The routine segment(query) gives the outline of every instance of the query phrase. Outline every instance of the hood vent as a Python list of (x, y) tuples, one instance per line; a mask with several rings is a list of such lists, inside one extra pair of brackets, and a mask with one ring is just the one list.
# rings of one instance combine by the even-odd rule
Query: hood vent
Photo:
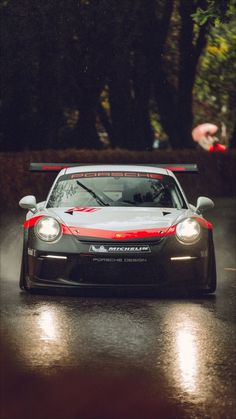
[(164, 211), (162, 212), (163, 216), (171, 214), (171, 212)]
[(64, 212), (71, 215), (73, 215), (73, 210), (69, 210), (67, 211)]

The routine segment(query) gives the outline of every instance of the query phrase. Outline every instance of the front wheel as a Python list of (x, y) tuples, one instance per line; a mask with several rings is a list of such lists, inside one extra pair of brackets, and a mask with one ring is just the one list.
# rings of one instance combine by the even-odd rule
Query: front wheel
[(23, 245), (22, 255), (21, 264), (20, 277), (19, 282), (19, 286), (21, 290), (25, 290), (28, 291), (28, 288), (26, 282), (26, 269), (25, 246)]
[(217, 283), (216, 266), (215, 255), (214, 248), (211, 248), (209, 252), (209, 262), (208, 269), (209, 287), (206, 293), (214, 293), (216, 290)]

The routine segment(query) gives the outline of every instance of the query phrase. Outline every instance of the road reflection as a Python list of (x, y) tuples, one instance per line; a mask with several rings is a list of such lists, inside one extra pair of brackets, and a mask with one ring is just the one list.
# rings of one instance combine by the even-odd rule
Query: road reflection
[(169, 312), (166, 319), (167, 323), (167, 330), (171, 335), (171, 342), (168, 348), (169, 366), (167, 373), (169, 381), (173, 383), (174, 391), (181, 397), (185, 399), (190, 399), (195, 402), (203, 402), (209, 399), (213, 399), (215, 388), (219, 383), (214, 367), (220, 357), (219, 348), (217, 344), (217, 335), (215, 330), (211, 328), (214, 314), (197, 305), (185, 303), (187, 304), (176, 304)]
[[(53, 302), (49, 296), (36, 296), (30, 302), (30, 295), (23, 296), (27, 302), (28, 316), (17, 327), (17, 333), (19, 337), (24, 333), (24, 344), (20, 344), (20, 352), (23, 359), (34, 368), (36, 364), (41, 367), (59, 365), (63, 367), (74, 366), (84, 368), (110, 370), (115, 366), (124, 369), (131, 366), (133, 367), (151, 369), (152, 355), (155, 348), (156, 337), (154, 332), (152, 316), (153, 310), (148, 302), (135, 301), (117, 300), (88, 300), (84, 299), (82, 305), (80, 299), (64, 299), (59, 303), (56, 298)], [(22, 342), (18, 337), (17, 342)]]
[(57, 327), (56, 323), (55, 314), (52, 310), (48, 309), (46, 309), (39, 315), (38, 322), (39, 325), (41, 330), (41, 340), (46, 341), (54, 341), (60, 340), (60, 338)]
[(40, 367), (40, 369), (50, 367), (56, 365), (62, 365), (69, 358), (69, 349), (66, 337), (68, 328), (65, 323), (66, 319), (61, 310), (57, 305), (41, 303), (40, 305), (39, 301), (36, 305), (32, 306), (32, 310), (27, 319), (24, 319), (24, 323), (18, 324), (17, 331), (18, 336), (21, 337), (20, 353), (23, 360), (30, 368)]
[[(149, 374), (155, 380), (162, 379), (176, 397), (197, 402), (203, 402), (208, 398), (214, 399), (214, 389), (219, 383), (213, 367), (221, 355), (216, 343), (217, 337), (215, 330), (211, 327), (215, 312), (207, 310), (199, 303), (184, 300), (178, 301), (141, 299), (137, 300), (115, 299), (76, 299), (64, 298), (60, 300), (37, 296), (37, 300), (30, 301), (30, 296), (26, 296), (28, 308), (30, 315), (22, 327), (28, 329), (24, 336), (24, 343), (19, 348), (23, 358), (33, 368), (38, 365), (42, 371), (48, 367), (75, 368), (88, 371), (105, 371), (110, 372), (131, 370)], [(18, 329), (18, 334), (23, 335), (23, 330)], [(212, 310), (215, 303), (211, 303)], [(217, 323), (215, 318), (215, 327)]]
[(179, 371), (180, 383), (186, 391), (193, 393), (196, 392), (197, 383), (198, 377), (198, 361), (199, 363), (198, 354), (196, 340), (190, 325), (185, 323), (184, 326), (177, 331), (176, 336), (176, 349), (178, 353), (178, 363)]

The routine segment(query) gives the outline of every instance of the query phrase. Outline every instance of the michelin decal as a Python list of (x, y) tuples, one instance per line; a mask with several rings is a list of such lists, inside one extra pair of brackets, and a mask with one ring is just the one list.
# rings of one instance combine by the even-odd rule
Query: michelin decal
[(91, 253), (149, 253), (151, 252), (150, 247), (151, 246), (145, 245), (130, 245), (126, 246), (122, 245), (123, 246), (109, 245), (101, 245), (95, 246), (97, 245), (91, 245), (89, 249), (90, 254)]

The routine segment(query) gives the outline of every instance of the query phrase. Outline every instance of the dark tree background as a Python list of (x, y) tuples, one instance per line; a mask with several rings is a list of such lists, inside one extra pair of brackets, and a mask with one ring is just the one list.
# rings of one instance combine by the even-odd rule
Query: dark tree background
[[(214, 50), (209, 52), (206, 47), (212, 46), (220, 32), (230, 47), (226, 60), (235, 63), (236, 49), (233, 43), (233, 33), (235, 2), (222, 0), (211, 2), (206, 0), (49, 0), (1, 0), (1, 45), (2, 55), (1, 78), (1, 114), (2, 126), (0, 141), (0, 150), (17, 150), (51, 148), (100, 148), (104, 145), (100, 140), (101, 131), (106, 132), (110, 147), (145, 150), (151, 149), (156, 129), (168, 139), (172, 148), (194, 148), (191, 133), (193, 125), (200, 121), (201, 113), (207, 118), (205, 99), (200, 100), (202, 90), (211, 97), (211, 88), (216, 89), (212, 83), (212, 64), (200, 61)], [(224, 82), (219, 82), (218, 96), (222, 96), (219, 110), (209, 100), (209, 117), (216, 116), (217, 123), (221, 118), (221, 113), (226, 106), (230, 122), (235, 114), (235, 94), (233, 71), (224, 75)], [(235, 146), (235, 128), (229, 121), (229, 130), (232, 134), (231, 146)], [(227, 63), (217, 55), (218, 73)]]

